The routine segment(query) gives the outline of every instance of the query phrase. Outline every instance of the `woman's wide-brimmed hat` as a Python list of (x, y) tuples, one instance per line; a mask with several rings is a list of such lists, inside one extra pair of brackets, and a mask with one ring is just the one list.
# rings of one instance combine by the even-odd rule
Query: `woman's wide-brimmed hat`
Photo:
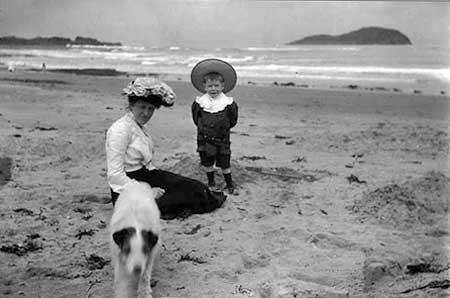
[(129, 96), (143, 97), (144, 98), (151, 96), (156, 96), (160, 98), (163, 106), (171, 106), (175, 103), (176, 95), (172, 88), (163, 82), (158, 79), (154, 77), (138, 77), (130, 82), (123, 90), (123, 94)]
[(232, 90), (235, 86), (237, 80), (237, 76), (236, 72), (232, 66), (228, 63), (222, 60), (214, 58), (210, 58), (201, 61), (194, 66), (191, 73), (191, 81), (196, 89), (203, 93), (205, 92), (204, 87), (204, 83), (203, 79), (205, 75), (209, 73), (214, 72), (218, 73), (222, 75), (224, 79), (224, 88), (223, 93), (226, 93)]

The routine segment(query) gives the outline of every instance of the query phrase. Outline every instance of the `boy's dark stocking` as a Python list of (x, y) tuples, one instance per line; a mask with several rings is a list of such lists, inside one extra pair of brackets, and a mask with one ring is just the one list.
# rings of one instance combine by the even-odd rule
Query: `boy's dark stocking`
[(226, 181), (226, 186), (227, 188), (232, 187), (232, 180), (231, 173), (224, 173), (223, 176), (224, 174), (225, 183)]
[(214, 171), (208, 171), (210, 172), (206, 172), (208, 181), (208, 186), (215, 186)]
[(226, 184), (226, 187), (230, 195), (237, 194), (237, 190), (235, 188), (234, 184), (232, 180), (231, 173), (223, 173)]

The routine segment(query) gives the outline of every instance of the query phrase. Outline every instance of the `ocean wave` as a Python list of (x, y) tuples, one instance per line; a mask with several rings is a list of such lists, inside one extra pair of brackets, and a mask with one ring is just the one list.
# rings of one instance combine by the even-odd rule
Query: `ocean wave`
[(158, 57), (148, 57), (137, 59), (137, 60), (141, 61), (141, 64), (144, 65), (155, 65), (157, 64), (162, 66), (167, 65), (165, 66), (177, 65), (181, 65), (184, 63), (181, 61), (176, 60), (178, 59), (170, 59), (170, 57), (162, 57), (156, 56)]
[(324, 82), (328, 80), (355, 82), (364, 81), (376, 83), (383, 82), (399, 82), (414, 86), (450, 86), (450, 70), (447, 50), (439, 52), (431, 52), (430, 48), (408, 48), (408, 50), (396, 47), (383, 47), (382, 50), (373, 47), (351, 46), (334, 47), (302, 46), (251, 47), (240, 49), (222, 49), (218, 51), (213, 48), (205, 50), (169, 47), (148, 48), (136, 47), (80, 46), (65, 48), (0, 48), (0, 63), (6, 65), (13, 64), (23, 67), (40, 68), (44, 62), (48, 69), (55, 68), (111, 68), (132, 73), (147, 72), (166, 74), (187, 75), (199, 61), (209, 58), (216, 58), (224, 60), (232, 64), (240, 77), (257, 78), (282, 81), (292, 80)]
[(127, 52), (107, 52), (88, 50), (82, 50), (81, 53), (82, 54), (86, 57), (86, 56), (93, 57), (101, 57), (107, 59), (115, 59), (113, 60), (119, 59), (126, 60), (135, 58), (139, 56), (139, 53)]
[(186, 58), (186, 57), (179, 56), (165, 55), (160, 55), (158, 56), (153, 56), (139, 57), (137, 60), (141, 61), (141, 64), (145, 65), (149, 65), (160, 64), (161, 66), (166, 65), (176, 65), (185, 66), (189, 65), (195, 61), (194, 58), (190, 57)]
[(199, 62), (205, 59), (213, 58), (220, 59), (226, 61), (231, 64), (247, 63), (256, 60), (254, 56), (235, 57), (225, 56), (220, 56), (209, 54), (203, 54), (201, 55), (189, 56), (177, 55), (166, 55), (150, 56), (140, 57), (136, 59), (142, 61), (142, 64), (153, 64), (158, 63), (171, 65), (178, 64), (181, 66), (193, 67)]
[(145, 51), (145, 47), (141, 46), (118, 46), (98, 45), (77, 45), (69, 44), (65, 46), (68, 48), (79, 49), (92, 49), (111, 50), (131, 51)]
[(286, 46), (284, 47), (250, 47), (242, 48), (239, 50), (250, 51), (255, 51), (259, 52), (264, 51), (277, 51), (281, 52), (286, 51), (292, 52), (290, 51), (320, 51), (325, 50), (327, 51), (331, 50), (342, 51), (358, 51), (362, 50), (362, 47), (337, 46), (325, 46), (327, 47), (321, 46)]
[(199, 62), (202, 60), (206, 59), (211, 58), (219, 59), (227, 62), (231, 64), (236, 64), (250, 62), (255, 60), (254, 56), (234, 57), (229, 56), (211, 55), (200, 55), (202, 56), (189, 57), (188, 60), (188, 66), (194, 66)]
[(22, 57), (35, 58), (33, 57), (40, 58), (76, 58), (80, 57), (80, 54), (68, 51), (53, 50), (47, 49), (1, 49), (0, 53), (4, 53), (5, 55), (9, 55), (12, 57)]
[(351, 67), (345, 66), (300, 66), (284, 65), (270, 64), (268, 65), (258, 65), (236, 66), (235, 68), (240, 71), (251, 71), (255, 73), (260, 72), (277, 72), (275, 71), (300, 74), (303, 73), (344, 73), (367, 74), (390, 75), (388, 74), (405, 75), (426, 75), (450, 81), (450, 68), (392, 68), (388, 67), (366, 66)]
[(300, 74), (293, 76), (291, 74), (283, 73), (273, 73), (269, 75), (262, 73), (247, 72), (243, 71), (238, 73), (239, 77), (258, 78), (270, 78), (274, 79), (295, 80), (315, 80), (344, 81), (355, 82), (359, 81), (374, 82), (389, 82), (410, 83), (414, 83), (416, 80), (412, 78), (386, 77), (369, 77), (355, 76), (337, 75), (315, 74)]

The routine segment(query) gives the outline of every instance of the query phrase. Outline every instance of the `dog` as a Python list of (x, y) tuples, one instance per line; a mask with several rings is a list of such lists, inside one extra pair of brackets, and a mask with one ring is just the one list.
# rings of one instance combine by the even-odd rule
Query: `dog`
[(116, 298), (130, 298), (143, 297), (147, 298), (152, 297), (152, 291), (150, 283), (153, 264), (161, 243), (160, 236), (161, 231), (160, 216), (160, 212), (155, 200), (159, 195), (157, 190), (151, 188), (148, 183), (134, 181), (127, 184), (122, 192), (117, 199), (111, 219), (110, 226), (110, 242), (112, 258), (112, 262), (114, 269), (114, 292)]

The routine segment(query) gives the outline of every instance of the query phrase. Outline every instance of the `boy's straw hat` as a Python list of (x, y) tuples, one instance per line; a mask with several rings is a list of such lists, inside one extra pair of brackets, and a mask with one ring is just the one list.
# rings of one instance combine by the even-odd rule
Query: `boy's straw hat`
[(203, 84), (203, 79), (204, 75), (212, 72), (216, 72), (222, 75), (224, 79), (224, 86), (223, 93), (227, 93), (233, 89), (235, 85), (237, 80), (237, 76), (236, 72), (232, 66), (228, 63), (219, 59), (214, 58), (211, 58), (200, 61), (192, 70), (191, 75), (191, 81), (195, 88), (203, 93), (205, 92)]

